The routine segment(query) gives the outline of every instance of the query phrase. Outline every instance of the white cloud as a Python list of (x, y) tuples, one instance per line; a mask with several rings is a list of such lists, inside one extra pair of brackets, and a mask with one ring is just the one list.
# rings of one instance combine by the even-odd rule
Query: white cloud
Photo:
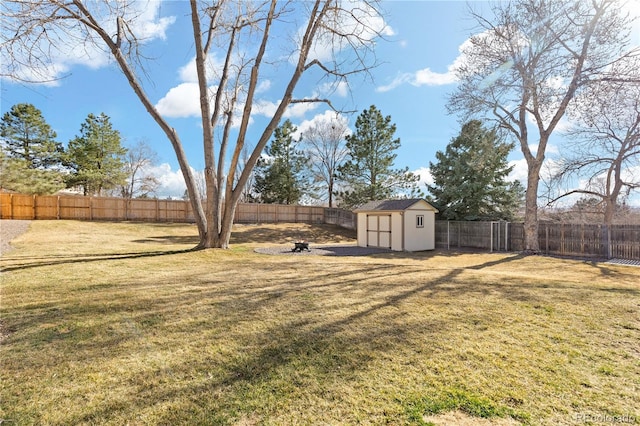
[(198, 81), (196, 65), (195, 64), (195, 57), (183, 66), (178, 69), (178, 74), (180, 82), (188, 82), (195, 83)]
[(197, 83), (186, 82), (170, 89), (168, 93), (161, 99), (157, 102), (156, 107), (161, 115), (168, 117), (187, 117), (200, 115), (199, 92), (199, 88)]
[(318, 106), (318, 102), (304, 102), (298, 103), (290, 104), (286, 110), (284, 114), (284, 118), (300, 118), (304, 117), (307, 112), (315, 110)]
[(171, 24), (175, 23), (175, 17), (173, 16), (159, 18), (158, 15), (162, 4), (162, 0), (157, 0), (157, 1), (139, 2), (133, 2), (135, 3), (140, 3), (134, 6), (141, 7), (143, 12), (140, 16), (140, 20), (136, 22), (135, 26), (140, 30), (136, 32), (140, 38), (144, 40), (157, 38), (162, 40), (166, 40), (166, 31)]
[(345, 116), (330, 110), (326, 110), (324, 113), (318, 114), (311, 119), (302, 121), (299, 125), (296, 126), (298, 131), (297, 132), (296, 137), (305, 132), (309, 129), (319, 124), (326, 123), (333, 124), (337, 127), (345, 127), (345, 136), (352, 133), (348, 126), (348, 120)]
[(428, 185), (432, 185), (434, 182), (429, 168), (425, 167), (421, 167), (411, 172), (420, 177), (419, 182), (420, 183), (418, 183), (421, 188), (428, 184)]
[[(521, 159), (509, 161), (509, 166), (514, 166), (514, 167), (507, 179), (511, 181), (519, 180), (525, 187), (527, 186), (528, 170), (526, 159), (522, 158)], [(546, 158), (540, 172), (540, 178), (545, 181), (549, 181), (553, 175), (554, 175), (559, 171), (561, 164), (559, 161), (550, 158)]]
[(518, 180), (526, 187), (527, 183), (528, 171), (528, 166), (525, 158), (521, 158), (523, 159), (509, 161), (509, 166), (515, 166), (511, 172), (508, 176), (508, 180), (514, 181)]
[[(301, 102), (299, 103), (293, 103), (289, 105), (284, 114), (284, 118), (303, 118), (307, 112), (312, 111), (318, 107), (318, 102)], [(274, 117), (280, 101), (274, 102), (262, 99), (254, 102), (253, 109), (253, 114), (268, 117)]]
[[(196, 64), (194, 56), (183, 66), (178, 69), (178, 75), (181, 82), (198, 82), (198, 78)], [(219, 75), (225, 64), (217, 58), (215, 52), (211, 52), (207, 57), (205, 66), (207, 71), (207, 75), (211, 77), (212, 76)]]
[(174, 171), (168, 163), (163, 163), (149, 169), (149, 172), (156, 176), (160, 182), (160, 186), (158, 189), (157, 194), (159, 198), (164, 198), (169, 197), (174, 198), (178, 198), (182, 197), (186, 189), (186, 185), (181, 170), (176, 170)]
[(412, 72), (399, 73), (389, 84), (377, 87), (376, 92), (386, 92), (394, 89), (404, 84), (409, 84), (416, 87), (427, 86), (442, 86), (456, 83), (458, 79), (456, 75), (456, 70), (462, 67), (467, 63), (467, 56), (465, 52), (472, 46), (470, 39), (466, 39), (458, 48), (458, 55), (451, 64), (447, 66), (447, 71), (442, 73), (433, 71), (428, 67)]
[(266, 92), (271, 88), (272, 84), (273, 83), (269, 80), (265, 79), (266, 80), (261, 81), (256, 88), (256, 93), (262, 93)]
[(457, 80), (454, 74), (451, 69), (445, 73), (436, 73), (427, 68), (416, 72), (414, 81), (412, 84), (416, 86), (429, 85), (433, 85), (438, 86), (451, 84), (456, 82)]
[(404, 73), (400, 74), (390, 83), (376, 88), (376, 92), (386, 92), (394, 89), (404, 84), (409, 84), (416, 87), (427, 86), (439, 86), (452, 84), (457, 82), (457, 79), (453, 71), (452, 66), (449, 66), (449, 70), (444, 73), (438, 73), (433, 71), (429, 68), (425, 68), (412, 73)]
[(318, 89), (320, 96), (329, 96), (334, 94), (340, 97), (346, 97), (349, 92), (349, 86), (348, 82), (344, 81), (334, 82), (326, 83), (322, 84)]
[(254, 102), (253, 109), (253, 114), (258, 115), (267, 116), (265, 117), (270, 117), (274, 116), (277, 109), (277, 104), (273, 102), (262, 99)]

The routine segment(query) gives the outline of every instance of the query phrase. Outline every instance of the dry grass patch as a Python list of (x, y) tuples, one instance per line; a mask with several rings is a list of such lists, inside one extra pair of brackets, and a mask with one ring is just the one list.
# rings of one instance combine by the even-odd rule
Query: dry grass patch
[(230, 250), (189, 251), (196, 243), (195, 227), (187, 225), (38, 221), (14, 243), (16, 249), (3, 258), (1, 315), (3, 327), (0, 417), (23, 424), (426, 424), (455, 416), (490, 419), (495, 424), (576, 424), (580, 414), (640, 417), (640, 292), (638, 268), (513, 254), (425, 253), (390, 253), (364, 257), (268, 256), (253, 252), (258, 245), (287, 244), (303, 235), (316, 243), (353, 242), (354, 235), (336, 228), (301, 225), (237, 226)]

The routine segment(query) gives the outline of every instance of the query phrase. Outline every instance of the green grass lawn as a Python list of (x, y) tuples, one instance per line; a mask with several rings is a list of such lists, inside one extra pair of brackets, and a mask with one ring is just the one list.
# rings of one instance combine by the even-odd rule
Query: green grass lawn
[(14, 244), (16, 248), (1, 258), (0, 339), (0, 418), (10, 424), (215, 425), (428, 424), (451, 412), (473, 424), (569, 425), (611, 419), (640, 424), (640, 268), (516, 254), (434, 252), (381, 254), (363, 257), (272, 256), (255, 253), (255, 247), (289, 243), (304, 234), (313, 243), (353, 242), (354, 234), (336, 228), (301, 225), (237, 226), (229, 250), (188, 251), (197, 243), (195, 227), (187, 225), (37, 221)]

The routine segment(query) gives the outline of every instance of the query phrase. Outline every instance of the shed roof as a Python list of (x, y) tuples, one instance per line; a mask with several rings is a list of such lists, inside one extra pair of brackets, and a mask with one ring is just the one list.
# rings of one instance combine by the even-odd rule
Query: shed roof
[(438, 211), (422, 198), (414, 198), (412, 199), (398, 199), (382, 200), (370, 201), (358, 207), (354, 210), (355, 212), (364, 211), (403, 211), (420, 202), (424, 202), (430, 210)]

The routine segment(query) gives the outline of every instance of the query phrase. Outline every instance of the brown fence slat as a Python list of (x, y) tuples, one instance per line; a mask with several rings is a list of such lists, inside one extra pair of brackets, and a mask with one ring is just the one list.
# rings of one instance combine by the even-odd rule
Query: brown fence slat
[[(52, 196), (42, 196), (2, 193), (0, 197), (0, 219), (46, 219), (138, 221), (171, 222), (187, 222), (191, 223), (195, 221), (191, 205), (188, 201), (180, 200), (136, 199), (126, 199), (111, 197), (89, 197), (68, 195)], [(241, 203), (235, 209), (234, 223), (266, 223), (289, 222), (320, 223), (331, 223), (355, 230), (356, 223), (355, 216), (352, 212), (339, 209), (329, 209), (319, 206), (280, 205), (270, 204)], [(330, 210), (333, 215), (327, 215), (324, 210)], [(327, 217), (333, 221), (327, 222)]]

